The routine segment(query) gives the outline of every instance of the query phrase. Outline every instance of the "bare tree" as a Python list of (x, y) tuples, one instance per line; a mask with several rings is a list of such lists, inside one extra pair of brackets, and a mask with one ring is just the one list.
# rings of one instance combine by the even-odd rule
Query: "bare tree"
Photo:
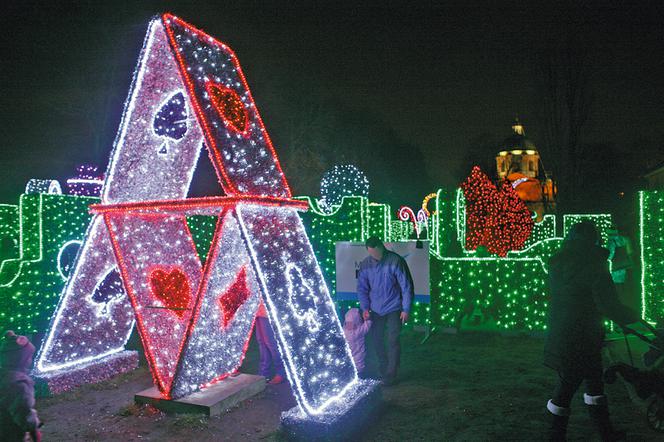
[(295, 102), (289, 103), (290, 109), (288, 116), (281, 127), (283, 145), (279, 150), (280, 160), (293, 187), (294, 192), (300, 194), (317, 195), (321, 176), (330, 167), (323, 152), (330, 149), (329, 142), (325, 135), (331, 130), (333, 118), (329, 110), (323, 104), (306, 96), (298, 98)]
[(559, 207), (569, 208), (574, 206), (577, 202), (579, 179), (581, 171), (579, 158), (582, 154), (582, 134), (590, 113), (592, 98), (589, 82), (590, 74), (590, 64), (587, 57), (587, 52), (578, 33), (559, 31), (547, 38), (535, 60), (535, 73), (541, 124), (544, 135), (544, 148), (545, 158), (553, 167), (559, 191)]
[(102, 23), (97, 26), (94, 34), (97, 50), (87, 61), (91, 65), (71, 66), (56, 66), (52, 68), (58, 78), (66, 79), (68, 85), (43, 97), (46, 106), (71, 121), (78, 127), (78, 133), (72, 135), (83, 140), (87, 146), (86, 151), (91, 152), (93, 159), (104, 159), (110, 151), (116, 128), (113, 120), (116, 116), (114, 112), (121, 102), (125, 90), (120, 90), (117, 64), (121, 56), (121, 49), (115, 42), (117, 34), (109, 23)]

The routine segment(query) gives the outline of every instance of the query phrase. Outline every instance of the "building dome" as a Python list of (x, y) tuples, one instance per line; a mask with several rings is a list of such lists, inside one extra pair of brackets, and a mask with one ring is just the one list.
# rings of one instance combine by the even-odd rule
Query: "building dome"
[(513, 133), (510, 137), (506, 138), (501, 145), (502, 151), (510, 152), (515, 150), (528, 151), (537, 151), (535, 144), (525, 136), (525, 130), (522, 124), (520, 123), (518, 118), (515, 118), (514, 124), (512, 125)]
[(496, 157), (496, 163), (498, 179), (509, 181), (518, 195), (537, 216), (536, 218), (538, 222), (542, 220), (545, 213), (549, 213), (555, 210), (555, 186), (552, 179), (544, 172), (540, 173), (540, 157), (535, 144), (526, 138), (524, 128), (517, 118), (512, 126), (513, 134), (504, 141)]
[(502, 143), (502, 149), (498, 154), (496, 158), (497, 170), (499, 179), (506, 179), (510, 174), (519, 173), (530, 178), (537, 178), (539, 173), (539, 154), (535, 145), (530, 140), (526, 138), (524, 128), (517, 118), (512, 126), (513, 134)]

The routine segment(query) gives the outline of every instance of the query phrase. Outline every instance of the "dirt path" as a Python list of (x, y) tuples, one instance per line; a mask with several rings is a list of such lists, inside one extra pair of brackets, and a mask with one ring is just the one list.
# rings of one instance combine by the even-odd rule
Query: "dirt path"
[[(541, 365), (542, 340), (531, 338), (509, 338), (485, 334), (455, 336), (436, 334), (425, 344), (419, 344), (422, 335), (408, 330), (402, 337), (402, 356), (401, 383), (384, 389), (385, 410), (378, 421), (367, 427), (361, 439), (378, 441), (429, 440), (519, 440), (530, 441), (541, 440), (548, 417), (544, 408), (556, 375)], [(270, 386), (262, 393), (219, 417), (207, 418), (190, 415), (166, 415), (149, 407), (137, 408), (132, 401), (135, 393), (151, 386), (152, 380), (146, 368), (142, 368), (105, 383), (93, 385), (53, 398), (38, 400), (38, 410), (46, 423), (43, 429), (44, 441), (214, 441), (277, 440), (280, 412), (296, 405), (288, 385)], [(614, 420), (619, 427), (627, 430), (632, 441), (655, 441), (664, 439), (645, 425), (644, 415), (631, 403), (623, 384), (607, 386)], [(586, 414), (580, 394), (573, 402), (573, 414), (570, 424), (570, 440), (598, 440)], [(255, 374), (258, 355), (253, 341), (242, 370)]]
[[(63, 395), (38, 401), (38, 411), (45, 424), (43, 428), (43, 438), (45, 442), (54, 441), (227, 441), (250, 440), (275, 440), (281, 412), (296, 405), (287, 383), (274, 386), (268, 385), (264, 391), (223, 415), (210, 418), (194, 415), (167, 415), (149, 406), (138, 407), (132, 403), (134, 394), (152, 386), (152, 379), (146, 366), (142, 366), (133, 372), (99, 384), (89, 385)], [(256, 373), (258, 353), (255, 345), (252, 341), (243, 365), (243, 371)]]

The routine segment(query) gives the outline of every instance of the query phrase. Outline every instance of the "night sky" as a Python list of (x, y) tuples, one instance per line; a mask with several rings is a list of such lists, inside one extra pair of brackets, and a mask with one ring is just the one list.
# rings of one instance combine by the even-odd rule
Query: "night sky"
[[(582, 142), (612, 146), (615, 161), (624, 162), (624, 173), (633, 177), (664, 158), (664, 7), (661, 2), (639, 2), (627, 7), (620, 2), (602, 2), (566, 8), (558, 1), (555, 8), (528, 2), (489, 2), (447, 1), (435, 6), (415, 1), (416, 7), (363, 6), (334, 2), (333, 6), (302, 3), (306, 7), (296, 7), (294, 2), (235, 2), (213, 1), (152, 2), (51, 2), (42, 7), (22, 0), (5, 5), (0, 24), (2, 48), (0, 110), (2, 125), (0, 191), (1, 203), (15, 203), (29, 178), (67, 179), (79, 163), (94, 163), (105, 169), (150, 16), (169, 10), (234, 48), (295, 194), (317, 195), (321, 172), (337, 163), (354, 162), (363, 169), (372, 183), (371, 200), (414, 205), (437, 187), (454, 185), (464, 177), (469, 160), (486, 165), (510, 132), (511, 123), (517, 114), (547, 163), (538, 103), (536, 55), (551, 32), (572, 32), (584, 46), (591, 74), (592, 106)], [(195, 186), (199, 193), (215, 192), (217, 186), (203, 166)], [(308, 151), (304, 160), (297, 152)]]

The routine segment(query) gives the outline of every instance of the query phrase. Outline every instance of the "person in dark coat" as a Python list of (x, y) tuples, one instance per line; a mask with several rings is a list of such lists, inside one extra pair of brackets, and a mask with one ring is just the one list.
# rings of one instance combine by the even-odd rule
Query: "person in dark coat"
[(604, 337), (603, 317), (608, 318), (622, 326), (640, 320), (637, 313), (619, 302), (617, 292), (608, 269), (608, 250), (599, 246), (600, 238), (594, 225), (590, 222), (580, 222), (571, 228), (560, 251), (549, 262), (549, 287), (550, 295), (544, 364), (558, 372), (558, 383), (546, 407), (552, 415), (552, 425), (549, 432), (550, 440), (565, 440), (571, 399), (584, 380), (587, 391), (583, 395), (590, 415), (604, 441), (619, 440), (624, 437), (624, 433), (614, 430), (610, 422), (606, 396), (604, 392), (601, 350)]
[(8, 331), (0, 341), (0, 442), (23, 442), (28, 432), (33, 441), (37, 442), (42, 439), (39, 431), (40, 422), (35, 409), (34, 382), (27, 373), (32, 363), (35, 348), (25, 336), (18, 336), (12, 331)]

